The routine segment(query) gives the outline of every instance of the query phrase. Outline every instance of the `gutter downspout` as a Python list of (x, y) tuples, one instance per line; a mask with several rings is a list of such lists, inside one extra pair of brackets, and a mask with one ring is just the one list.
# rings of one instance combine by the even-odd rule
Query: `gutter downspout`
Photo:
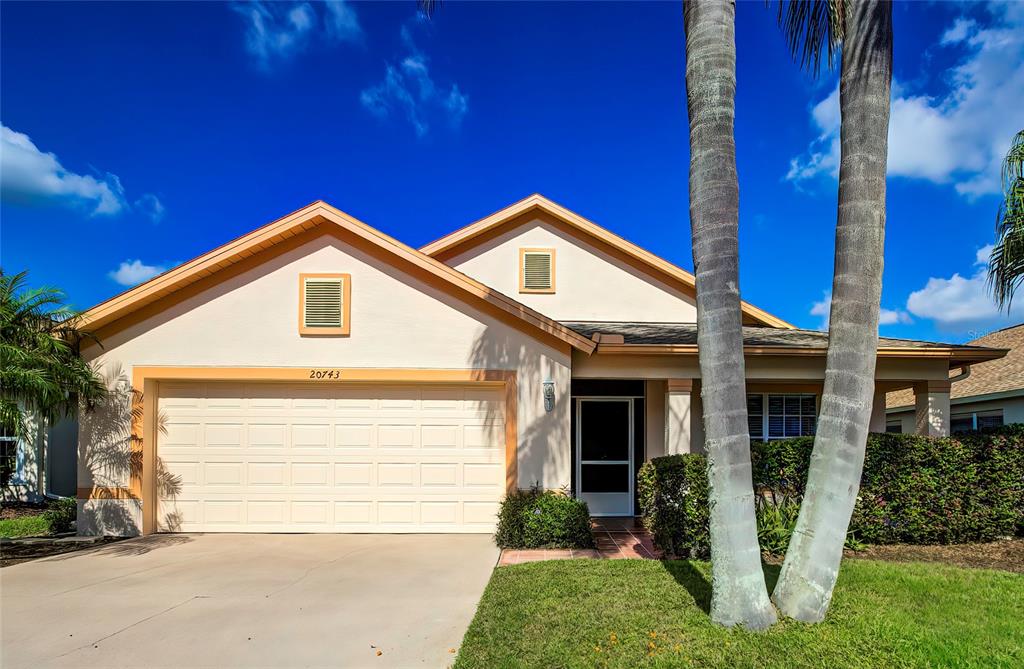
[(960, 373), (950, 378), (949, 380), (951, 383), (967, 379), (971, 374), (971, 365), (968, 364), (960, 366)]

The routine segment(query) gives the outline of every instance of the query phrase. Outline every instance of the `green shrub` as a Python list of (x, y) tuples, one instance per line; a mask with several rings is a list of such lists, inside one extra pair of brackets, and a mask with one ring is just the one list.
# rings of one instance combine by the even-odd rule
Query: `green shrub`
[(756, 516), (758, 540), (761, 551), (773, 555), (784, 555), (797, 522), (800, 505), (796, 498), (784, 495), (777, 497), (770, 495), (756, 497)]
[(76, 520), (77, 512), (77, 500), (74, 498), (67, 497), (55, 500), (50, 503), (49, 507), (42, 515), (49, 525), (50, 532), (54, 534), (69, 532), (72, 528), (72, 523)]
[(940, 439), (898, 434), (871, 435), (860, 491), (851, 524), (868, 543), (959, 543), (971, 541), (986, 541), (1022, 533), (1024, 526), (1024, 425), (1011, 425), (992, 431), (968, 433)]
[(502, 503), (498, 515), (498, 524), (495, 539), (498, 546), (504, 548), (592, 548), (594, 544), (587, 504), (559, 491), (544, 491), (535, 488), (528, 490), (519, 490), (508, 495)]
[(521, 547), (525, 546), (524, 531), (524, 525), (527, 509), (532, 507), (541, 491), (535, 487), (528, 490), (519, 490), (507, 495), (501, 504), (499, 509), (495, 541), (498, 546), (504, 548)]
[[(1024, 425), (1011, 425), (992, 431), (970, 433), (941, 439), (899, 434), (870, 434), (860, 490), (851, 521), (847, 547), (857, 547), (861, 543), (951, 543), (992, 540), (1003, 536), (1024, 535)], [(656, 458), (642, 467), (639, 482), (641, 511), (657, 545), (673, 555), (702, 555), (708, 551), (706, 457), (692, 454)], [(758, 505), (758, 531), (763, 550), (774, 553), (784, 552), (798, 512), (797, 502), (803, 494), (814, 439), (800, 438), (752, 445), (753, 482), (762, 499)], [(790, 500), (773, 505), (771, 499)]]
[(656, 458), (643, 464), (638, 475), (639, 502), (645, 526), (652, 534), (656, 544), (671, 555), (699, 557), (707, 556), (710, 552), (708, 486), (705, 457), (701, 455), (687, 454)]
[[(800, 499), (785, 495), (766, 493), (755, 498), (755, 510), (759, 545), (762, 553), (780, 557), (785, 554), (797, 522), (800, 509)], [(864, 545), (856, 536), (855, 531), (849, 530), (845, 543), (845, 549), (862, 550)]]

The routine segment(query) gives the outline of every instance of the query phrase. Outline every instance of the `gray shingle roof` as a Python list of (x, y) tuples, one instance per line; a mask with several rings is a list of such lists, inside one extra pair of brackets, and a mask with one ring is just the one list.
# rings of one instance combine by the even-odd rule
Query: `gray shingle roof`
[[(591, 337), (596, 333), (622, 335), (625, 344), (648, 345), (697, 345), (697, 328), (695, 323), (618, 322), (562, 321), (563, 325), (587, 337)], [(803, 348), (824, 349), (828, 343), (828, 334), (822, 331), (745, 326), (743, 330), (744, 346), (779, 346)], [(984, 347), (881, 337), (879, 341), (879, 348), (894, 348), (923, 349), (934, 348), (984, 351)]]
[[(1019, 324), (989, 334), (969, 342), (970, 345), (1010, 349), (1005, 357), (972, 366), (970, 375), (965, 379), (953, 383), (951, 391), (951, 399), (965, 398), (1024, 389), (1024, 324)], [(887, 397), (887, 408), (903, 407), (913, 405), (915, 400), (912, 390), (902, 390), (889, 393)]]

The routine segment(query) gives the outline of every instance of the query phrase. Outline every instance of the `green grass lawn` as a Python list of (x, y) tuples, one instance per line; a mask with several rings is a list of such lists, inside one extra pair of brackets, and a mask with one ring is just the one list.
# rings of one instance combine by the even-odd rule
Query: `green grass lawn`
[[(963, 569), (944, 565), (845, 560), (828, 619), (820, 625), (806, 625), (788, 620), (761, 634), (713, 626), (708, 617), (710, 565), (704, 562), (627, 560), (615, 561), (563, 560), (496, 568), (457, 656), (456, 668), (540, 667), (1024, 667), (1024, 576), (1004, 572)], [(779, 568), (765, 566), (769, 586), (773, 586)]]
[(29, 515), (8, 519), (0, 520), (0, 537), (5, 538), (12, 538), (32, 536), (46, 535), (50, 533), (50, 522), (42, 514), (37, 515)]

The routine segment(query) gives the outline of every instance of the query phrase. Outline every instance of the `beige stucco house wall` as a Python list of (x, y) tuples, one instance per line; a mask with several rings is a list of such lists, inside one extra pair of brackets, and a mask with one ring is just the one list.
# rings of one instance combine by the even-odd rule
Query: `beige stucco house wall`
[[(570, 358), (567, 347), (542, 342), (451, 295), (329, 235), (324, 235), (103, 339), (103, 347), (86, 348), (83, 356), (99, 365), (119, 402), (82, 418), (79, 460), (79, 487), (129, 487), (131, 372), (137, 366), (411, 368), (421, 369), (502, 369), (516, 372), (518, 379), (518, 480), (523, 488), (535, 483), (551, 489), (570, 484), (569, 405)], [(298, 294), (296, 278), (306, 272), (341, 272), (351, 273), (351, 335), (346, 337), (300, 337), (297, 332)], [(100, 499), (81, 501), (80, 518), (83, 532), (138, 533), (141, 524), (138, 500)], [(556, 400), (552, 411), (545, 411), (541, 384), (553, 381)]]
[[(696, 321), (696, 306), (693, 297), (676, 288), (658, 280), (542, 218), (531, 218), (497, 236), (467, 250), (446, 261), (449, 265), (547, 315), (559, 320), (604, 320), (690, 322)], [(552, 294), (537, 294), (520, 291), (518, 270), (520, 248), (552, 249), (555, 253), (555, 272), (556, 291)]]

